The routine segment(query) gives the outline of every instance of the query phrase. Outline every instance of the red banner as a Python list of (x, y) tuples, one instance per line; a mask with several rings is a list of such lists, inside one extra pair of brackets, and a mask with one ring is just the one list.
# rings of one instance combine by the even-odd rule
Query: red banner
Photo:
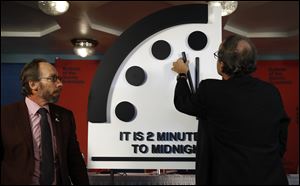
[(86, 159), (87, 157), (87, 138), (88, 130), (87, 132), (88, 123), (87, 116), (88, 100), (91, 83), (97, 68), (100, 62), (97, 60), (70, 60), (56, 59), (55, 66), (59, 74), (63, 79), (63, 90), (60, 97), (58, 104), (72, 111), (74, 115), (76, 123), (76, 131), (78, 140), (80, 144), (80, 148)]
[(271, 83), (277, 87), (280, 91), (284, 106), (287, 113), (291, 120), (288, 131), (287, 151), (284, 157), (284, 163), (285, 169), (287, 173), (297, 173), (299, 162), (299, 60), (286, 60), (282, 61), (257, 61), (257, 71), (252, 75)]

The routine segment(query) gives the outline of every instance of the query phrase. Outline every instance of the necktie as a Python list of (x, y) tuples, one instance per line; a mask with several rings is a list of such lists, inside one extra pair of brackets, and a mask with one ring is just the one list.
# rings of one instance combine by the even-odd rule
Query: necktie
[(47, 112), (48, 112), (45, 108), (41, 108), (37, 111), (41, 116), (41, 123), (40, 121), (41, 127), (41, 139), (42, 155), (40, 165), (40, 174), (41, 172), (40, 179), (40, 184), (43, 185), (48, 185), (52, 184), (54, 176), (54, 161), (53, 154), (52, 141), (52, 137), (50, 128), (47, 117)]

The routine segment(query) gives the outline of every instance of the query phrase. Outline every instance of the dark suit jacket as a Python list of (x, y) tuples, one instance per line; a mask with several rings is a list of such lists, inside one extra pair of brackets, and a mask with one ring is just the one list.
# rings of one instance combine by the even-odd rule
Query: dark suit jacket
[[(32, 135), (27, 107), (24, 101), (5, 106), (1, 108), (1, 123), (0, 140), (1, 180), (1, 184), (5, 185), (16, 184), (28, 185), (32, 183), (33, 172), (34, 168), (34, 155)], [(89, 184), (86, 166), (81, 154), (75, 131), (75, 124), (74, 117), (72, 112), (54, 104), (49, 105), (54, 134), (56, 137), (58, 155), (58, 168), (59, 168), (61, 184), (65, 185), (72, 183), (76, 185), (79, 184)]]
[(199, 118), (196, 163), (196, 184), (268, 184), (272, 185), (277, 184), (288, 184), (282, 163), (282, 157), (285, 151), (287, 138), (287, 127), (289, 120), (284, 110), (279, 92), (275, 87), (270, 84), (249, 76), (243, 76), (230, 79), (225, 81), (219, 80), (203, 80), (199, 85), (196, 94), (192, 95), (191, 94), (186, 80), (182, 78), (178, 79), (175, 91), (174, 102), (176, 109), (182, 112)]

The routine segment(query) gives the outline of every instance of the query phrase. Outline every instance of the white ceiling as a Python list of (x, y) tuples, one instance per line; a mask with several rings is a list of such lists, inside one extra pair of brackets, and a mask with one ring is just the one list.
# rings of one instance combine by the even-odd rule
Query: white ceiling
[[(1, 53), (14, 54), (73, 54), (72, 45), (70, 40), (74, 38), (89, 38), (97, 40), (99, 43), (96, 49), (98, 53), (103, 54), (111, 47), (119, 35), (137, 21), (156, 11), (173, 6), (191, 3), (205, 3), (208, 1), (70, 1), (69, 11), (62, 15), (56, 16), (50, 16), (43, 13), (37, 6), (37, 1), (1, 1)], [(223, 29), (223, 38), (234, 33), (243, 35), (252, 38), (258, 49), (259, 55), (299, 55), (299, 1), (238, 1), (238, 9), (232, 14), (222, 18)]]

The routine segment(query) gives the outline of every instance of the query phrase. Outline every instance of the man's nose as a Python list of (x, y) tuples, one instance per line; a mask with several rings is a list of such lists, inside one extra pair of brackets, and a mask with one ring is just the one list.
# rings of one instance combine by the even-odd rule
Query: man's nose
[(63, 88), (63, 84), (62, 81), (58, 79), (57, 83), (57, 87), (61, 88), (62, 86)]

